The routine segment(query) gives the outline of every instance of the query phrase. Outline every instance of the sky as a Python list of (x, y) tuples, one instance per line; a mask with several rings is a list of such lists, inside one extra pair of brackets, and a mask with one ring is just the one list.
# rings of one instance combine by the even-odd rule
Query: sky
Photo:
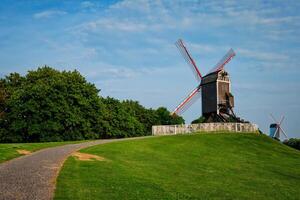
[[(235, 98), (235, 113), (242, 118), (257, 124), (262, 131), (269, 133), (269, 124), (273, 122), (268, 114), (272, 113), (278, 119), (284, 114), (285, 119), (282, 125), (289, 137), (300, 137), (300, 68), (300, 1), (296, 0), (269, 1), (253, 0), (228, 1), (210, 0), (175, 1), (171, 0), (161, 1), (150, 0), (96, 1), (26, 0), (28, 1), (1, 0), (0, 11), (0, 78), (14, 71), (23, 74), (40, 66), (47, 65), (60, 70), (77, 70), (101, 90), (100, 95), (123, 99), (132, 99), (138, 101), (147, 108), (167, 107), (171, 111), (199, 84), (174, 44), (179, 37), (183, 39), (202, 74), (206, 73), (219, 61), (229, 48), (233, 48), (237, 55), (225, 67), (231, 78), (232, 92)], [(182, 115), (188, 123), (201, 115), (201, 101), (199, 100)]]

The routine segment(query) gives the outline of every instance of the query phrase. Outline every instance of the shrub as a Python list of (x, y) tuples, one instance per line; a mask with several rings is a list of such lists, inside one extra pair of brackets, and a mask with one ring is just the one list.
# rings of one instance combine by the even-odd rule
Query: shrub
[(200, 117), (192, 121), (191, 124), (204, 123), (206, 119), (205, 118), (204, 116), (200, 116)]
[(300, 150), (300, 139), (295, 138), (291, 138), (289, 139), (284, 141), (283, 143), (293, 148)]

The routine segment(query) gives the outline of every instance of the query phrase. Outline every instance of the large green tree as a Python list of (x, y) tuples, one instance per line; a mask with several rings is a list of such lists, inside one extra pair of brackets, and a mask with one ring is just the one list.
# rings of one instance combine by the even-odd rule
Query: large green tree
[(104, 115), (98, 114), (106, 111), (98, 96), (99, 91), (94, 85), (87, 82), (77, 71), (69, 72), (65, 71), (61, 72), (48, 67), (43, 67), (33, 71), (29, 71), (27, 75), (23, 77), (17, 74), (12, 74), (1, 81), (6, 87), (10, 96), (6, 103), (6, 107), (5, 120), (2, 120), (1, 124), (6, 130), (4, 134), (2, 130), (1, 140), (14, 142), (25, 141), (48, 141), (75, 140), (89, 138), (99, 138), (102, 131), (105, 126), (102, 126), (103, 120), (100, 118)]

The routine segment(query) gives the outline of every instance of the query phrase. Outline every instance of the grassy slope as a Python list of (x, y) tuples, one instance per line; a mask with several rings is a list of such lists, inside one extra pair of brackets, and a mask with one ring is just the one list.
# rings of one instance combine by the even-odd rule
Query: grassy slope
[(22, 156), (16, 151), (19, 150), (27, 150), (32, 152), (35, 151), (45, 148), (58, 146), (68, 144), (82, 142), (84, 141), (69, 141), (67, 142), (54, 142), (36, 143), (19, 143), (1, 144), (0, 142), (0, 163), (17, 157)]
[(105, 157), (108, 161), (79, 161), (72, 157), (67, 160), (58, 178), (55, 199), (179, 199), (281, 199), (296, 199), (300, 197), (300, 153), (265, 136), (250, 134), (197, 134), (195, 135), (183, 135), (156, 137), (132, 141), (125, 141), (95, 146), (80, 151), (86, 153), (95, 154)]

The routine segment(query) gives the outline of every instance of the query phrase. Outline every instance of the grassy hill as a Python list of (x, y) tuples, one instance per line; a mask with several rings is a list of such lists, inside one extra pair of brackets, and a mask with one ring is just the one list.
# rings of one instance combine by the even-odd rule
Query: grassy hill
[(84, 161), (71, 157), (67, 160), (58, 178), (55, 199), (187, 199), (295, 199), (300, 198), (300, 152), (279, 143), (263, 135), (245, 134), (223, 134), (201, 134), (153, 137), (138, 140), (117, 142), (92, 147), (79, 151), (81, 152), (100, 156), (102, 161)]

